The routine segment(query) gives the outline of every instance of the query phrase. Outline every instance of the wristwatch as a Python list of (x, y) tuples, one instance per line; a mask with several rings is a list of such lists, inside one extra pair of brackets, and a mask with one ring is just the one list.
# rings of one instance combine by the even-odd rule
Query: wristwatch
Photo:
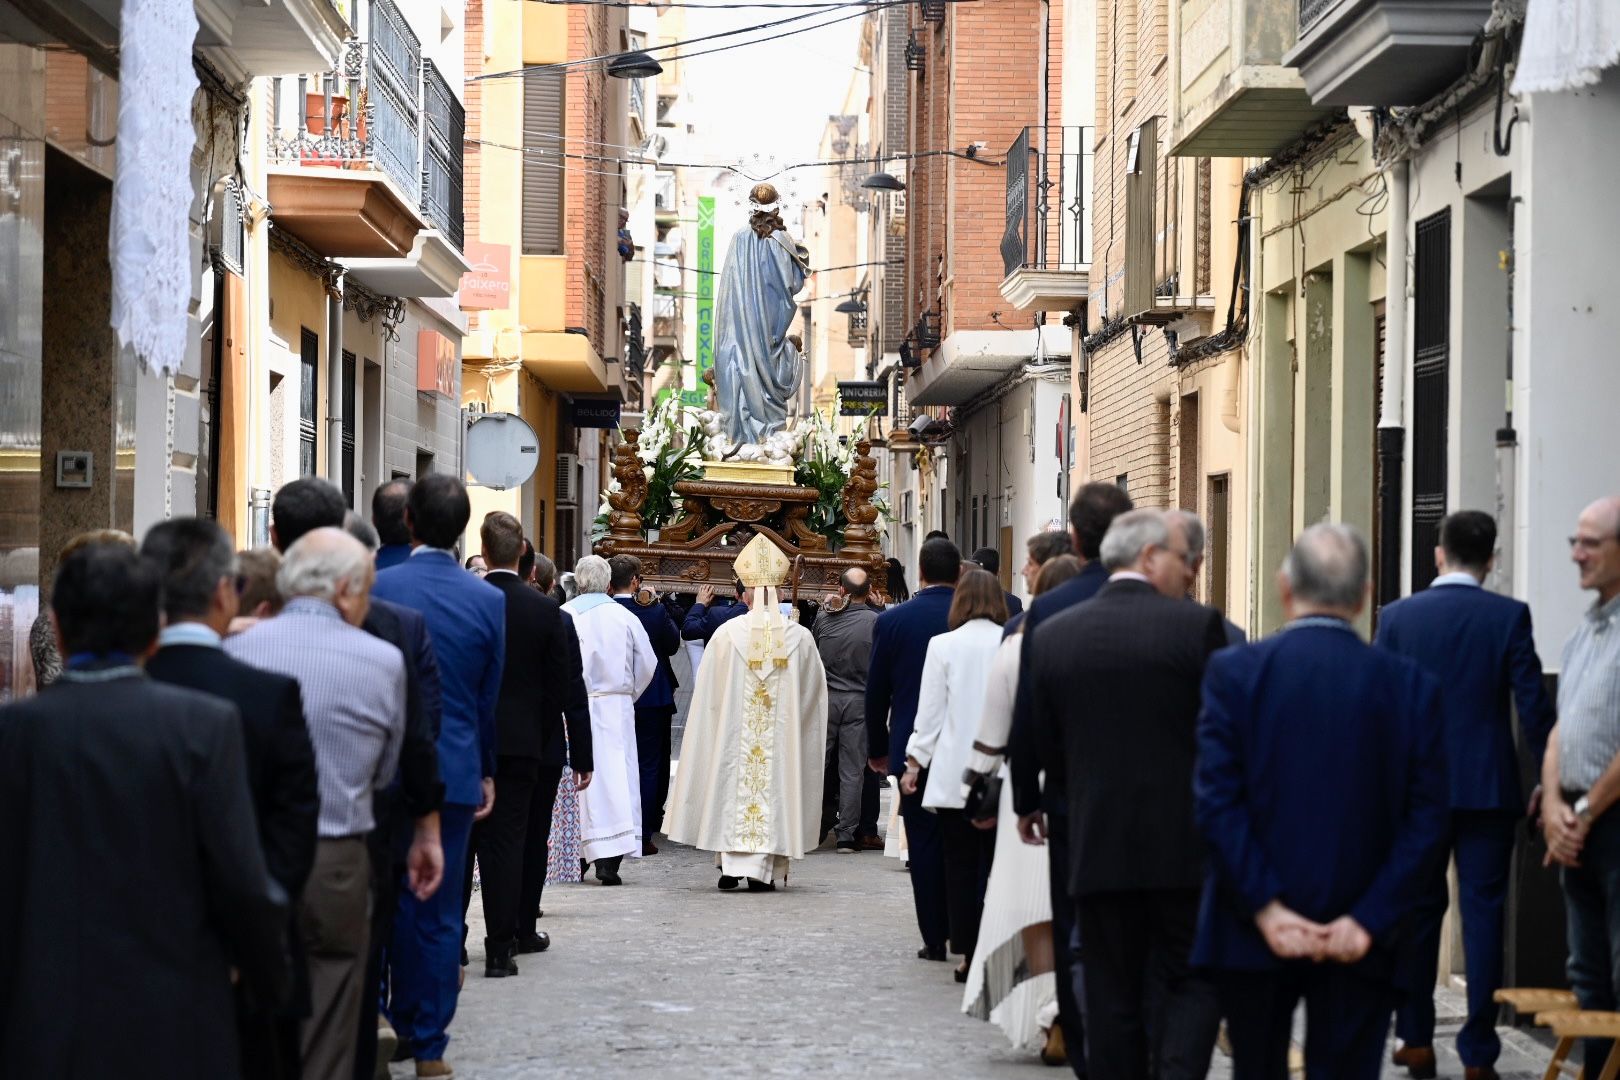
[(1583, 824), (1589, 822), (1591, 817), (1591, 810), (1589, 796), (1583, 795), (1576, 800), (1572, 807), (1573, 812), (1577, 818), (1581, 820)]

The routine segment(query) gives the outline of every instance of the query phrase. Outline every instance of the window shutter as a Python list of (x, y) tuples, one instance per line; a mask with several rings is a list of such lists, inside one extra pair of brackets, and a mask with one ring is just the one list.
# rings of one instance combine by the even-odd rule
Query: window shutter
[(531, 67), (526, 69), (524, 80), (524, 144), (522, 228), (523, 253), (531, 255), (554, 255), (563, 253), (563, 151), (565, 80), (563, 72)]

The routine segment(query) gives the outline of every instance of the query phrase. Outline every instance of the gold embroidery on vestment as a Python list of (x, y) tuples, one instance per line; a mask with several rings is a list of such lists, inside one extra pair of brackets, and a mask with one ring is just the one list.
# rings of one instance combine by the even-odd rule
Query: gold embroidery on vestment
[(775, 704), (766, 682), (752, 679), (753, 685), (745, 697), (743, 712), (742, 743), (735, 842), (728, 849), (746, 852), (760, 852), (765, 850), (769, 842), (770, 816), (769, 787), (771, 774)]

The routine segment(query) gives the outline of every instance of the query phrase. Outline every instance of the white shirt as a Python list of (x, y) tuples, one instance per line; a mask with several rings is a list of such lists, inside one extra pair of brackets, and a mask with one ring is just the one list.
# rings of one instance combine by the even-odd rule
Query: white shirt
[(979, 618), (930, 641), (923, 671), (914, 732), (907, 747), (907, 754), (930, 771), (923, 794), (923, 807), (960, 809), (964, 806), (961, 778), (970, 756), (985, 702), (990, 669), (1001, 642), (1002, 627), (988, 618)]
[(1476, 587), (1481, 587), (1481, 583), (1473, 574), (1463, 571), (1458, 571), (1437, 576), (1431, 583), (1431, 587), (1449, 585), (1462, 585)]

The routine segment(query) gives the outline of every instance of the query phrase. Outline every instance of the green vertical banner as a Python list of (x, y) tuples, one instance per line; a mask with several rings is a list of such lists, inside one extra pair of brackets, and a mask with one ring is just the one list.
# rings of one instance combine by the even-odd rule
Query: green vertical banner
[(706, 390), (701, 378), (714, 365), (714, 301), (716, 281), (714, 224), (715, 220), (715, 197), (703, 196), (698, 198), (697, 232), (696, 366), (697, 390)]

